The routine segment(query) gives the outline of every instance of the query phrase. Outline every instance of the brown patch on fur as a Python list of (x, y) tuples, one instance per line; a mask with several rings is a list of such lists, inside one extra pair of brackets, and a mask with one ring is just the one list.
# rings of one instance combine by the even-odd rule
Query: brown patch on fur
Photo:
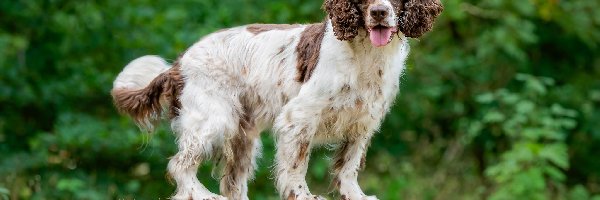
[(380, 68), (380, 70), (378, 70), (378, 74), (380, 78), (383, 76), (383, 72)]
[(358, 30), (364, 26), (364, 18), (362, 17), (361, 10), (355, 0), (325, 0), (323, 7), (332, 23), (334, 34), (339, 40), (344, 40), (346, 41), (354, 39), (358, 34)]
[(345, 195), (341, 195), (341, 200), (349, 200), (349, 198)]
[(297, 60), (297, 74), (295, 80), (299, 82), (303, 83), (309, 80), (312, 74), (318, 63), (321, 46), (325, 33), (326, 26), (324, 22), (315, 24), (308, 25), (302, 33), (298, 45), (296, 46)]
[(222, 191), (223, 195), (230, 197), (235, 197), (239, 196), (241, 184), (248, 180), (242, 180), (241, 178), (243, 174), (252, 174), (253, 170), (252, 161), (252, 151), (254, 147), (254, 139), (259, 134), (253, 123), (242, 124), (242, 122), (240, 122), (241, 127), (238, 134), (226, 141), (225, 149), (226, 163), (223, 171), (223, 175), (220, 182), (220, 191)]
[(404, 4), (403, 11), (400, 16), (399, 21), (399, 25), (400, 29), (405, 35), (409, 37), (416, 38), (420, 37), (427, 32), (431, 30), (436, 18), (437, 18), (444, 9), (444, 8), (440, 0), (409, 0)]
[(350, 89), (351, 88), (349, 84), (344, 84), (342, 87), (340, 92), (345, 93), (343, 92), (348, 92)]
[[(111, 92), (115, 105), (120, 112), (125, 113), (132, 117), (135, 122), (145, 128), (148, 128), (149, 123), (153, 124), (157, 122), (164, 112), (163, 108), (168, 101), (169, 106), (169, 117), (173, 118), (179, 115), (179, 111), (181, 104), (178, 98), (180, 95), (184, 85), (184, 81), (180, 71), (179, 58), (168, 71), (164, 72), (151, 81), (149, 85), (142, 89), (136, 90), (132, 90), (125, 88), (114, 88)], [(166, 101), (161, 101), (162, 98)]]
[(300, 145), (300, 148), (297, 161), (302, 162), (306, 159), (308, 151), (309, 144), (308, 143), (304, 143)]
[(366, 153), (364, 153), (361, 158), (360, 164), (359, 167), (360, 170), (364, 170), (366, 166)]
[(254, 120), (252, 116), (252, 110), (247, 106), (249, 105), (245, 104), (243, 106), (243, 112), (240, 117), (240, 123), (239, 121), (240, 126), (242, 129), (242, 131), (249, 130), (251, 130), (255, 128), (255, 124)]
[(334, 177), (331, 183), (330, 188), (332, 190), (339, 190), (339, 189), (341, 185), (341, 179), (340, 181), (339, 177)]
[(178, 117), (181, 106), (181, 102), (179, 101), (179, 97), (181, 94), (184, 87), (184, 79), (181, 73), (180, 68), (180, 60), (178, 59), (173, 65), (173, 66), (168, 72), (168, 76), (170, 77), (170, 81), (168, 81), (168, 85), (165, 88), (167, 89), (164, 93), (167, 99), (170, 100), (171, 105), (170, 109), (170, 118)]
[(262, 97), (254, 92), (254, 89), (250, 89), (249, 93), (246, 94), (241, 97), (240, 100), (242, 107), (239, 114), (239, 124), (241, 128), (240, 132), (243, 135), (247, 136), (250, 140), (255, 139), (259, 137), (260, 132), (256, 130), (256, 123), (255, 119), (256, 117), (254, 111), (255, 111), (253, 105), (256, 105), (257, 103), (262, 101)]
[(300, 146), (299, 152), (297, 158), (295, 162), (294, 161), (293, 169), (297, 169), (297, 168), (301, 163), (305, 161), (305, 160), (308, 155), (309, 147), (309, 143), (301, 143)]
[(332, 168), (334, 173), (337, 174), (340, 172), (346, 161), (345, 159), (348, 149), (350, 146), (350, 142), (344, 142), (339, 148), (335, 155), (333, 167)]
[(287, 200), (296, 200), (297, 198), (297, 197), (294, 190), (291, 190), (287, 198)]
[(364, 146), (365, 150), (365, 153), (364, 151), (361, 157), (360, 165), (359, 166), (359, 170), (364, 170), (366, 166), (366, 157), (367, 155), (366, 148), (367, 150), (371, 143), (370, 139), (369, 141), (365, 147)]
[(275, 30), (286, 30), (300, 27), (300, 25), (296, 24), (250, 24), (252, 25), (248, 25), (246, 29), (255, 35), (257, 35), (261, 33), (270, 31)]
[(363, 100), (359, 98), (358, 97), (355, 101), (355, 103), (356, 107), (360, 109), (364, 104)]

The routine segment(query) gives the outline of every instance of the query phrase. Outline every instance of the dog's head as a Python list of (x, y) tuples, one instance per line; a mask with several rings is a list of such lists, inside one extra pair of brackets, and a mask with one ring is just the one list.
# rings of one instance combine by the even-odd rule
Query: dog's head
[(369, 37), (373, 45), (378, 47), (387, 45), (391, 41), (393, 34), (400, 31), (405, 35), (409, 37), (417, 38), (430, 31), (435, 20), (443, 10), (440, 0), (325, 0), (324, 8), (328, 16), (332, 23), (335, 36), (340, 40), (353, 40), (358, 34), (359, 29), (365, 29), (369, 33)]

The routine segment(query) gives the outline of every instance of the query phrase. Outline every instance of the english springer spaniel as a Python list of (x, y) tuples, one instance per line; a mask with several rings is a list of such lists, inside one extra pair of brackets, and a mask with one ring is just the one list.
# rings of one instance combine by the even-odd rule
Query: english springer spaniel
[[(168, 173), (178, 186), (172, 199), (248, 199), (248, 180), (252, 178), (261, 149), (260, 132), (270, 128), (274, 134), (277, 149), (275, 170), (277, 189), (282, 199), (324, 199), (311, 193), (305, 180), (311, 148), (325, 144), (338, 144), (332, 167), (334, 188), (338, 190), (341, 200), (377, 199), (363, 193), (357, 182), (358, 171), (363, 167), (369, 142), (392, 105), (399, 89), (399, 82), (409, 50), (406, 36), (416, 38), (431, 30), (434, 21), (444, 8), (439, 0), (326, 0), (323, 6), (328, 18), (319, 23), (304, 25), (253, 24), (224, 30), (208, 35), (189, 48), (171, 66), (158, 56), (144, 56), (129, 63), (115, 80), (112, 95), (117, 108), (132, 117), (141, 127), (151, 131), (155, 123), (164, 115), (168, 116), (177, 137), (178, 153), (169, 160)], [(212, 193), (203, 186), (196, 177), (198, 167), (202, 162), (210, 159), (224, 163), (220, 185), (220, 195)]]

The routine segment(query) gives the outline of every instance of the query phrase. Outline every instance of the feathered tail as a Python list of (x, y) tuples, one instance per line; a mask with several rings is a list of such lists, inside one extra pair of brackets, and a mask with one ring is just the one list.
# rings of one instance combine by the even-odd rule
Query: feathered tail
[(113, 84), (113, 88), (111, 92), (114, 102), (119, 111), (129, 115), (137, 123), (139, 127), (148, 131), (153, 131), (154, 125), (161, 117), (165, 110), (170, 110), (170, 117), (175, 117), (180, 107), (178, 98), (183, 86), (183, 80), (180, 73), (178, 63), (174, 63), (173, 67), (170, 67), (168, 63), (163, 59), (157, 56), (144, 56), (130, 62), (117, 77)]

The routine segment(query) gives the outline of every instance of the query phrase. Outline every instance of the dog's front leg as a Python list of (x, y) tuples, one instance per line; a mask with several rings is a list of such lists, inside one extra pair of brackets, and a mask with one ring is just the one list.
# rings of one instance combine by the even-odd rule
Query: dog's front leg
[(334, 180), (333, 184), (335, 188), (339, 190), (342, 200), (376, 200), (377, 198), (373, 196), (366, 196), (362, 191), (357, 180), (358, 176), (358, 172), (364, 165), (366, 153), (370, 140), (370, 136), (361, 136), (357, 138), (352, 138), (342, 143), (337, 151), (333, 164)]
[[(321, 112), (320, 106), (316, 105), (306, 105), (307, 101), (302, 102), (297, 99), (286, 106), (278, 117), (275, 122), (274, 127), (277, 145), (276, 164), (277, 187), (282, 199), (293, 200), (313, 200), (324, 199), (323, 197), (312, 195), (307, 185), (305, 178), (307, 170), (311, 148), (311, 142), (317, 130)], [(313, 100), (307, 102), (317, 102)]]

